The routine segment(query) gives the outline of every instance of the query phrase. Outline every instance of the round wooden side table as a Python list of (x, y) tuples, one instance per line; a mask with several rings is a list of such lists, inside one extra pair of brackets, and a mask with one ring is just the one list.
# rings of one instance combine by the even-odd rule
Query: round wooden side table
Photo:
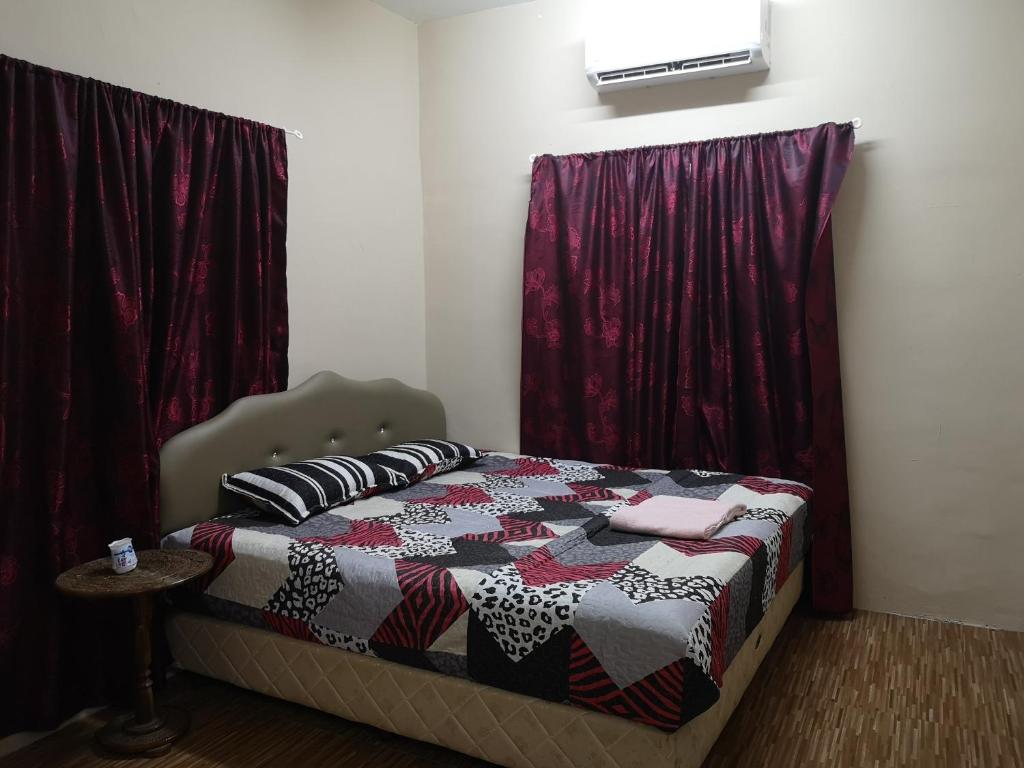
[(168, 751), (172, 743), (188, 729), (189, 720), (188, 712), (179, 708), (155, 706), (150, 670), (151, 662), (151, 628), (154, 598), (159, 593), (206, 574), (212, 568), (213, 560), (208, 553), (192, 550), (144, 550), (138, 552), (138, 567), (126, 574), (118, 575), (113, 571), (109, 556), (73, 567), (56, 578), (56, 588), (64, 594), (85, 599), (132, 598), (135, 627), (135, 677), (136, 683), (134, 711), (116, 717), (97, 732), (96, 739), (100, 745), (114, 752), (128, 754), (158, 755)]

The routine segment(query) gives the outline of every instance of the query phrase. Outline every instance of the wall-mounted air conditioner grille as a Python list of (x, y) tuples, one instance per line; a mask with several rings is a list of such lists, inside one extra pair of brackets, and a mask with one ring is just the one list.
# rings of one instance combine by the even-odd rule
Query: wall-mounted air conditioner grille
[(602, 85), (639, 79), (645, 79), (703, 70), (721, 69), (725, 67), (750, 65), (752, 58), (750, 50), (745, 50), (663, 63), (642, 67), (636, 67), (597, 73), (598, 83)]

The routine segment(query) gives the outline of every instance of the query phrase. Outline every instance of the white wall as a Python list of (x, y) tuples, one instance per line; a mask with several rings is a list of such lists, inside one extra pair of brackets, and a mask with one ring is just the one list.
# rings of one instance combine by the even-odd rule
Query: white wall
[(288, 273), (290, 314), (290, 384), (298, 384), (316, 370), (331, 368), (355, 378), (394, 376), (419, 385), (425, 384), (424, 305), (418, 115), (417, 31), (413, 24), (366, 0), (141, 0), (0, 0), (0, 53), (222, 112), (303, 130), (306, 140), (289, 139)]
[(1024, 556), (1024, 352), (1021, 298), (1024, 293), (1024, 157), (1020, 136), (1024, 97), (1016, 49), (1024, 8), (1018, 0), (963, 3), (952, 0), (774, 0), (772, 72), (598, 97), (583, 77), (582, 0), (542, 0), (423, 25), (419, 34), (426, 271), (428, 385), (446, 401), (453, 435), (486, 447), (517, 448), (522, 245), (529, 191), (529, 153), (577, 152), (807, 126), (828, 120), (865, 119), (858, 150), (834, 214), (840, 323), (852, 492), (857, 606), (871, 609), (937, 616), (1024, 630)]

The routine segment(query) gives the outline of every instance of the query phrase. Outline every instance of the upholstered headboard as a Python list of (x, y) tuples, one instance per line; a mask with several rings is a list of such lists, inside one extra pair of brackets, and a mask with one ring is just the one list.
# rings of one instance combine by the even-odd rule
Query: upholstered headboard
[(180, 433), (165, 443), (160, 454), (161, 531), (165, 534), (237, 509), (240, 503), (220, 486), (221, 474), (333, 454), (356, 456), (408, 440), (446, 437), (445, 412), (439, 399), (430, 393), (410, 387), (394, 379), (357, 382), (330, 372), (319, 372), (297, 387), (283, 392), (242, 398), (213, 418)]

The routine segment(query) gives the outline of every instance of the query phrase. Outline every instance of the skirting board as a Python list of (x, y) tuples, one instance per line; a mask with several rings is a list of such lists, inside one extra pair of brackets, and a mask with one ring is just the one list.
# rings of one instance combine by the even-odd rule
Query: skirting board
[(799, 598), (803, 582), (803, 562), (790, 575), (759, 624), (725, 672), (719, 702), (672, 734), (648, 726), (573, 706), (536, 699), (470, 681), (280, 635), (276, 633), (187, 612), (171, 613), (166, 626), (172, 654), (184, 669), (408, 737), (456, 750), (510, 768), (699, 768), (730, 717)]

